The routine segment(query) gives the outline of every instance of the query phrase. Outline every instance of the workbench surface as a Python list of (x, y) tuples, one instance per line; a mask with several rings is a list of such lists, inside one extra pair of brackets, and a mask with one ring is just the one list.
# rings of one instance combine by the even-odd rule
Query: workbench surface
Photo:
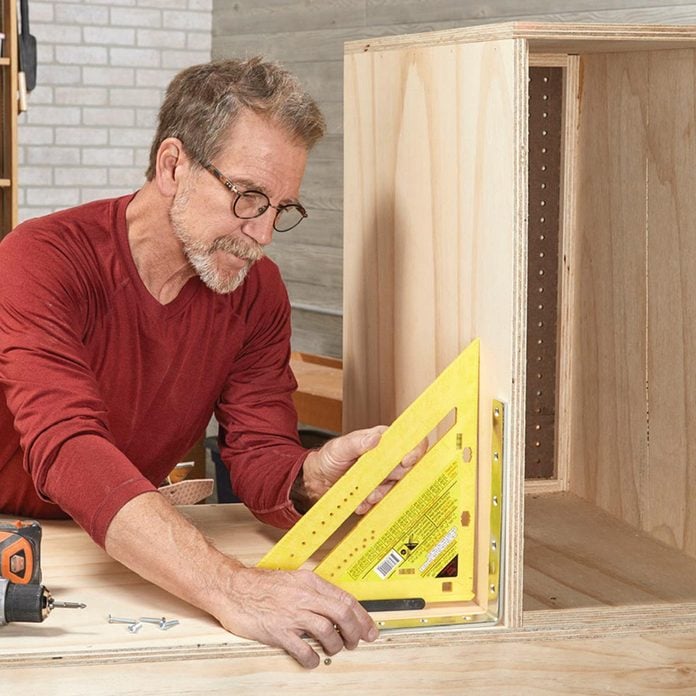
[[(12, 624), (0, 627), (0, 664), (2, 693), (15, 693), (19, 688), (35, 696), (114, 694), (220, 694), (242, 689), (244, 694), (266, 694), (278, 688), (285, 694), (362, 694), (480, 694), (576, 693), (585, 695), (607, 690), (611, 693), (657, 694), (669, 689), (696, 689), (696, 634), (688, 621), (678, 622), (670, 629), (652, 627), (647, 616), (643, 626), (628, 625), (620, 610), (608, 608), (606, 618), (588, 621), (583, 609), (565, 614), (572, 630), (552, 624), (552, 612), (541, 612), (537, 621), (521, 629), (487, 628), (406, 630), (386, 632), (375, 642), (324, 660), (316, 670), (304, 670), (283, 652), (227, 633), (210, 617), (147, 582), (108, 557), (73, 522), (44, 522), (43, 581), (57, 599), (86, 602), (85, 610), (55, 610), (43, 624)], [(256, 521), (242, 505), (187, 506), (181, 510), (221, 549), (253, 565), (283, 534)], [(119, 617), (162, 616), (179, 619), (181, 624), (167, 631), (146, 623), (138, 634), (130, 634), (124, 625), (107, 623), (108, 613)]]

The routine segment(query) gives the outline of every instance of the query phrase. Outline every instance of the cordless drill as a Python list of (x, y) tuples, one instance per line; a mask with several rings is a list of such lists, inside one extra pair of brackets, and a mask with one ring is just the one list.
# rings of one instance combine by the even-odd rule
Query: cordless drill
[(80, 603), (55, 601), (46, 587), (41, 584), (40, 548), (41, 538), (41, 527), (37, 521), (20, 521), (10, 522), (0, 521), (0, 625), (12, 622), (42, 622), (54, 608), (85, 608), (84, 604)]

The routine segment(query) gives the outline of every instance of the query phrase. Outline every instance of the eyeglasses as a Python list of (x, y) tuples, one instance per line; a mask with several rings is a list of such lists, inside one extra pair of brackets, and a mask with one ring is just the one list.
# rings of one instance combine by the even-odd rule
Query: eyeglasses
[(298, 203), (277, 206), (273, 206), (265, 193), (254, 190), (242, 191), (210, 163), (200, 163), (204, 168), (216, 178), (229, 190), (237, 195), (232, 204), (232, 212), (239, 219), (251, 219), (261, 216), (270, 208), (276, 209), (276, 213), (273, 225), (274, 230), (281, 232), (286, 232), (297, 226), (303, 219), (309, 217), (303, 206)]

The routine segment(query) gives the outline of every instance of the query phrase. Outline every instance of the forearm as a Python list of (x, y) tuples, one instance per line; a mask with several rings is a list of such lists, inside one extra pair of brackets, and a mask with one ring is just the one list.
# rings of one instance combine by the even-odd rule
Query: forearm
[(282, 647), (303, 666), (314, 667), (319, 664), (319, 655), (300, 637), (307, 634), (318, 639), (329, 656), (344, 648), (353, 649), (360, 640), (375, 640), (378, 632), (369, 616), (354, 598), (309, 571), (273, 571), (246, 567), (240, 562), (217, 551), (192, 524), (182, 516), (158, 493), (145, 493), (131, 500), (116, 514), (107, 530), (105, 548), (110, 555), (146, 579), (214, 616), (228, 630), (240, 636), (261, 641), (269, 645)]
[(212, 546), (195, 526), (187, 520), (168, 502), (159, 493), (151, 492), (135, 497), (116, 513), (106, 533), (105, 548), (108, 554), (147, 580), (161, 587), (176, 596), (219, 618), (218, 612), (230, 591), (228, 585), (236, 570), (244, 567), (242, 563), (221, 553)]

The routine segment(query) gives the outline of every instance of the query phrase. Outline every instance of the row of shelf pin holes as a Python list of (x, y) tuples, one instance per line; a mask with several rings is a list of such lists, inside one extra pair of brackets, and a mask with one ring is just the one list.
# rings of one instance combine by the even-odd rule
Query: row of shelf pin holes
[[(546, 272), (542, 268), (538, 270), (538, 275), (542, 284)], [(543, 428), (540, 423), (536, 422), (533, 427), (538, 435)], [(540, 382), (544, 376), (540, 369), (539, 365), (535, 376)], [(544, 285), (540, 284), (537, 288), (537, 292), (542, 296), (545, 291)], [(541, 398), (543, 395), (543, 390), (538, 387), (535, 391), (536, 397)], [(545, 172), (549, 169), (545, 162), (540, 165), (540, 171)], [(539, 218), (539, 223), (543, 225), (546, 223), (546, 216), (542, 214)], [(544, 242), (546, 238), (545, 232), (541, 232), (538, 237), (539, 241)], [(539, 301), (537, 305), (537, 311), (543, 311), (544, 307), (544, 303)], [(538, 337), (536, 341), (538, 346), (544, 345), (544, 338)], [(537, 321), (537, 327), (540, 329), (544, 327), (544, 321), (541, 319)], [(543, 128), (541, 132), (542, 137), (548, 137), (548, 132), (547, 128)], [(542, 145), (541, 150), (542, 155), (548, 154), (548, 148)], [(536, 358), (537, 363), (543, 362), (543, 356), (537, 353)], [(543, 192), (547, 189), (547, 183), (542, 181), (540, 187)], [(539, 201), (540, 207), (545, 208), (547, 200), (543, 199)], [(541, 444), (540, 439), (534, 439), (534, 445), (537, 449)], [(548, 109), (542, 112), (542, 118), (546, 119), (549, 115)], [(534, 410), (536, 414), (541, 414), (542, 410), (537, 404)], [(543, 76), (542, 79), (545, 84), (549, 84), (549, 76)], [(539, 259), (546, 258), (543, 250), (539, 252)], [(543, 101), (548, 101), (549, 95), (545, 93), (542, 96)]]

